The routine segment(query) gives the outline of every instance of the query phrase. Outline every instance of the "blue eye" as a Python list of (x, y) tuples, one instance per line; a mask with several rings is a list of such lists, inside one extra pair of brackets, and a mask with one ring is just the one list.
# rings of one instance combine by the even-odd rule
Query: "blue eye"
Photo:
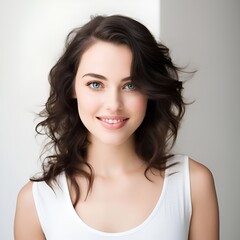
[(136, 90), (136, 86), (135, 85), (131, 83), (127, 83), (125, 86), (126, 89), (131, 90)]
[(87, 85), (94, 89), (98, 89), (102, 87), (101, 84), (102, 83), (96, 82), (91, 82)]

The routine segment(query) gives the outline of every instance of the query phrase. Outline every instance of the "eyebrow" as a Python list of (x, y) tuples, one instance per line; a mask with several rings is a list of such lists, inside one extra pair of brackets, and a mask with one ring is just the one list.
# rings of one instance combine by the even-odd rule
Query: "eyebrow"
[[(88, 73), (86, 74), (85, 74), (81, 77), (83, 78), (87, 76), (93, 77), (99, 79), (108, 81), (106, 80), (108, 79), (104, 76), (99, 74), (93, 73)], [(122, 81), (127, 81), (132, 79), (131, 76), (130, 76), (123, 78)]]

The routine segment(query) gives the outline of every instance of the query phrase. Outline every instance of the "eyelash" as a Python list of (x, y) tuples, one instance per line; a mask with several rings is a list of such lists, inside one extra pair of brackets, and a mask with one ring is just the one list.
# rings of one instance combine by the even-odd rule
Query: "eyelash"
[(123, 86), (125, 87), (130, 85), (134, 88), (132, 89), (130, 89), (128, 88), (129, 91), (133, 91), (136, 90), (136, 86), (132, 83), (131, 82), (127, 83)]
[(92, 85), (97, 84), (100, 86), (101, 86), (102, 89), (102, 83), (101, 82), (93, 81), (92, 82), (88, 82), (87, 85), (88, 86), (93, 89), (99, 89), (99, 87), (97, 88)]
[[(95, 81), (90, 81), (92, 82), (88, 82), (87, 85), (88, 86), (93, 89), (97, 90), (101, 88), (103, 88), (103, 84), (101, 82)], [(123, 88), (129, 90), (127, 91), (132, 91), (136, 90), (136, 87), (133, 83), (129, 82), (125, 84), (124, 84)], [(95, 87), (92, 85), (97, 84), (98, 84), (98, 87), (95, 86)], [(130, 88), (129, 87), (129, 86), (133, 87), (132, 89)]]

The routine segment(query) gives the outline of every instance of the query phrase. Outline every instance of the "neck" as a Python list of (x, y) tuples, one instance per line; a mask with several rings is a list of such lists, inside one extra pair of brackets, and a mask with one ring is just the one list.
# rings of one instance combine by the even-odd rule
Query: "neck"
[(137, 155), (134, 148), (134, 139), (128, 139), (130, 140), (121, 145), (113, 146), (115, 145), (108, 145), (102, 142), (92, 141), (88, 148), (87, 160), (91, 165), (94, 169), (95, 175), (106, 176), (111, 176), (111, 177), (119, 175), (135, 170), (143, 165), (143, 163)]

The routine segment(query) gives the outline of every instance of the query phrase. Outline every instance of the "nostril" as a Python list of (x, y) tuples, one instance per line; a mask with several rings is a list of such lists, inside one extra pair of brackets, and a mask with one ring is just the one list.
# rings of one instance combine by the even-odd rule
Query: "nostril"
[(122, 110), (123, 108), (123, 104), (121, 96), (118, 95), (120, 94), (114, 94), (112, 95), (107, 97), (106, 100), (106, 107), (107, 105), (106, 109), (114, 111), (114, 112), (118, 110)]

